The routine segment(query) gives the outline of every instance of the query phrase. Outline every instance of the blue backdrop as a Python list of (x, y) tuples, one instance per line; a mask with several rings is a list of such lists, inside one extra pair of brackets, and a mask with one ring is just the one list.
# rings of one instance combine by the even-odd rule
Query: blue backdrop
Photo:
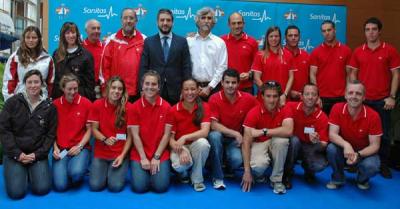
[(340, 6), (313, 5), (301, 4), (252, 2), (230, 0), (116, 0), (50, 0), (49, 5), (49, 52), (53, 52), (57, 46), (60, 28), (65, 21), (71, 21), (76, 23), (85, 39), (84, 25), (87, 20), (94, 18), (100, 21), (102, 25), (102, 37), (107, 36), (115, 32), (121, 27), (120, 15), (122, 8), (129, 7), (135, 8), (139, 19), (137, 27), (141, 32), (148, 36), (157, 33), (156, 16), (159, 8), (167, 8), (171, 9), (174, 15), (174, 26), (173, 31), (178, 34), (185, 36), (188, 32), (192, 32), (196, 31), (194, 19), (197, 10), (204, 6), (208, 6), (216, 9), (217, 23), (213, 30), (213, 34), (220, 35), (228, 33), (227, 19), (232, 12), (239, 12), (245, 17), (245, 31), (257, 39), (261, 44), (267, 28), (273, 25), (279, 26), (282, 31), (289, 25), (294, 24), (300, 28), (301, 32), (301, 39), (300, 46), (310, 52), (315, 47), (319, 45), (323, 40), (320, 32), (320, 24), (325, 20), (331, 20), (336, 23), (337, 33), (337, 38), (344, 43), (346, 42), (346, 6)]

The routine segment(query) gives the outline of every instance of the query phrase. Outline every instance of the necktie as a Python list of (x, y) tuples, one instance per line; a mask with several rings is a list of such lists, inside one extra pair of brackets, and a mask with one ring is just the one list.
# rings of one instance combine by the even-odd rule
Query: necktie
[(168, 39), (167, 35), (166, 37), (165, 35), (163, 38), (163, 49), (164, 57), (164, 61), (167, 62), (169, 50), (169, 46), (167, 41)]

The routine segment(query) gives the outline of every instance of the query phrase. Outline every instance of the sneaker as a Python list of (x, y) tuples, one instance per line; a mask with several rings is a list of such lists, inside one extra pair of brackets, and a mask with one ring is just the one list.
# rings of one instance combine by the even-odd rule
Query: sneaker
[(331, 181), (326, 184), (326, 188), (333, 190), (337, 189), (345, 184), (343, 183), (342, 183), (334, 181)]
[(357, 182), (357, 187), (362, 190), (368, 190), (370, 187), (370, 185), (368, 181), (367, 181), (363, 183), (361, 182)]
[(284, 194), (286, 193), (286, 189), (284, 184), (281, 182), (271, 182), (271, 186), (273, 187), (273, 192), (276, 194)]
[(205, 190), (206, 188), (206, 187), (203, 182), (199, 182), (201, 183), (195, 183), (194, 182), (193, 187), (196, 192), (201, 192)]
[(213, 182), (213, 188), (219, 190), (224, 190), (226, 187), (226, 185), (225, 185), (223, 180), (219, 179), (214, 179)]
[(392, 174), (390, 169), (387, 165), (383, 164), (382, 164), (380, 168), (380, 173), (382, 177), (388, 179), (392, 179)]

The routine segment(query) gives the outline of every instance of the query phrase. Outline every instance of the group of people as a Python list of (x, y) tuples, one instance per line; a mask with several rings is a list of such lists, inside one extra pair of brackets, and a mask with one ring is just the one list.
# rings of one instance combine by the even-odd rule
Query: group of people
[[(273, 168), (269, 179), (274, 193), (282, 194), (292, 187), (295, 163), (300, 159), (306, 182), (314, 182), (316, 172), (322, 171), (329, 164), (332, 168), (332, 179), (325, 187), (335, 190), (345, 183), (344, 168), (355, 169), (358, 173), (356, 181), (359, 189), (369, 189), (369, 179), (380, 171), (384, 177), (392, 178), (388, 165), (390, 110), (395, 107), (399, 78), (400, 56), (394, 47), (380, 40), (382, 25), (378, 18), (369, 18), (364, 25), (366, 43), (351, 52), (350, 48), (336, 40), (335, 24), (328, 20), (320, 24), (324, 42), (310, 54), (299, 48), (300, 29), (293, 25), (285, 29), (286, 46), (282, 46), (282, 36), (279, 27), (268, 28), (262, 50), (258, 49), (256, 40), (244, 32), (244, 19), (239, 12), (231, 14), (228, 20), (229, 34), (219, 37), (210, 32), (216, 23), (214, 10), (205, 6), (198, 11), (195, 18), (198, 31), (185, 38), (172, 32), (173, 15), (170, 9), (160, 9), (157, 15), (158, 34), (147, 37), (136, 29), (138, 19), (133, 8), (125, 8), (121, 13), (122, 28), (102, 42), (100, 38), (100, 22), (93, 19), (85, 23), (87, 38), (81, 42), (79, 30), (75, 23), (67, 22), (61, 28), (59, 45), (51, 57), (43, 48), (41, 33), (37, 27), (29, 26), (24, 30), (20, 46), (10, 57), (6, 65), (2, 93), (7, 102), (0, 114), (0, 139), (4, 149), (4, 175), (7, 194), (14, 199), (23, 198), (30, 187), (34, 194), (45, 195), (52, 189), (62, 192), (81, 185), (89, 170), (89, 187), (93, 191), (109, 190), (116, 193), (124, 189), (126, 172), (131, 169), (131, 189), (141, 194), (150, 190), (161, 193), (167, 191), (170, 184), (171, 167), (183, 184), (191, 182), (195, 191), (205, 191), (203, 169), (208, 163), (214, 189), (225, 189), (224, 176), (238, 173), (238, 168), (243, 166), (242, 191), (250, 191), (254, 182), (266, 182), (266, 171), (269, 166)], [(48, 158), (50, 149), (52, 164), (50, 169)]]

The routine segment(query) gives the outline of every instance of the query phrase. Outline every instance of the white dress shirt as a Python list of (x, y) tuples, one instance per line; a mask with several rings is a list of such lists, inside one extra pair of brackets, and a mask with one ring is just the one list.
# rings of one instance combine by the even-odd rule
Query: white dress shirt
[(192, 75), (197, 81), (202, 82), (210, 82), (208, 85), (213, 88), (215, 88), (221, 80), (223, 72), (227, 69), (227, 51), (225, 43), (222, 39), (210, 33), (207, 37), (203, 38), (197, 32), (196, 35), (192, 37), (188, 37), (187, 39), (191, 57), (192, 65)]

